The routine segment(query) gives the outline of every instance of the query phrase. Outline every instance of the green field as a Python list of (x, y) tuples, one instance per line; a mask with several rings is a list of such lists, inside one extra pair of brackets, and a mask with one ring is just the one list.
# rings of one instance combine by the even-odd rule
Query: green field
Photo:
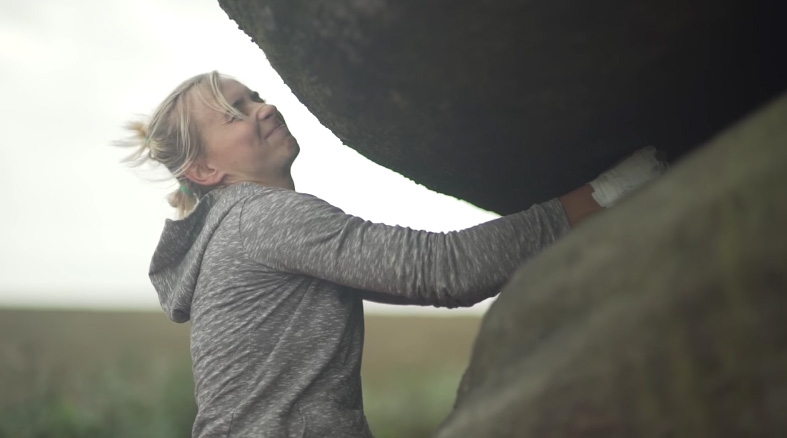
[[(188, 325), (171, 323), (159, 312), (103, 312), (0, 309), (0, 438), (173, 438), (188, 437), (195, 410), (188, 349)], [(364, 396), (367, 418), (377, 438), (428, 437), (450, 410), (461, 375), (481, 319), (473, 317), (367, 316), (363, 370)]]

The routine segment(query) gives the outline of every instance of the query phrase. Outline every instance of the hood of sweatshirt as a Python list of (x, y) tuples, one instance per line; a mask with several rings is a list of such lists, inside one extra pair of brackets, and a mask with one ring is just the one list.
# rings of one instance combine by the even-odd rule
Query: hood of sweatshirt
[(228, 213), (240, 202), (263, 188), (252, 183), (244, 183), (212, 191), (201, 199), (193, 211), (183, 219), (177, 220), (167, 219), (158, 244), (150, 264), (149, 277), (158, 295), (162, 308), (170, 319), (176, 322), (187, 322), (190, 317), (192, 300), (200, 271), (203, 256), (214, 233)]

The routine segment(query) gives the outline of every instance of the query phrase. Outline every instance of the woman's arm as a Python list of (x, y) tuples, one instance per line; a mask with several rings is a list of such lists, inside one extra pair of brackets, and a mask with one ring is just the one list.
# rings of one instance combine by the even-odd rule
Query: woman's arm
[(468, 306), (494, 295), (514, 271), (527, 259), (567, 232), (569, 225), (562, 204), (557, 200), (533, 206), (526, 211), (497, 219), (465, 230), (448, 233), (434, 233), (372, 223), (350, 215), (315, 197), (286, 190), (269, 189), (261, 194), (246, 200), (241, 208), (239, 233), (247, 255), (260, 263), (278, 270), (315, 277), (354, 288), (400, 297), (409, 302), (449, 307)]
[(505, 216), (465, 230), (448, 233), (433, 233), (377, 224), (344, 214), (341, 210), (315, 197), (287, 190), (271, 189), (244, 202), (241, 208), (239, 233), (245, 250), (251, 258), (275, 269), (315, 277), (354, 288), (397, 297), (391, 300), (451, 307), (472, 305), (494, 295), (518, 266), (566, 233), (570, 227), (617, 201), (664, 171), (667, 166), (657, 158), (655, 148), (648, 147), (640, 150), (591, 182), (563, 196), (516, 214)]

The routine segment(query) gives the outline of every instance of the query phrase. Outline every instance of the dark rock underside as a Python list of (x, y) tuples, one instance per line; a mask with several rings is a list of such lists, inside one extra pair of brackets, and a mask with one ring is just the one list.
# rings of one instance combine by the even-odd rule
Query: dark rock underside
[(628, 152), (652, 143), (676, 158), (787, 88), (785, 3), (771, 0), (607, 1), (585, 2), (563, 0), (543, 1), (306, 0), (218, 0), (224, 10), (256, 42), (298, 98), (345, 143), (367, 157), (426, 186), (501, 213), (513, 212), (582, 185)]

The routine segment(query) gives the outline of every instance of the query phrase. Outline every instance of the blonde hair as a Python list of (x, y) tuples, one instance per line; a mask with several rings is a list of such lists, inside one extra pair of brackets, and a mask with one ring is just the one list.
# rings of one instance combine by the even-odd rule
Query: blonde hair
[[(192, 163), (204, 153), (204, 147), (199, 128), (193, 115), (193, 95), (210, 108), (214, 110), (244, 119), (244, 115), (227, 102), (221, 91), (221, 80), (231, 78), (212, 70), (213, 72), (197, 75), (181, 83), (157, 108), (148, 122), (137, 120), (127, 123), (125, 128), (131, 132), (131, 138), (115, 143), (123, 147), (134, 148), (133, 152), (123, 160), (133, 166), (138, 166), (150, 162), (159, 163), (166, 167), (179, 184), (178, 188), (167, 197), (171, 206), (177, 209), (179, 217), (184, 217), (193, 210), (200, 198), (214, 188), (196, 184), (185, 177), (185, 173)], [(206, 87), (209, 95), (203, 93)]]

